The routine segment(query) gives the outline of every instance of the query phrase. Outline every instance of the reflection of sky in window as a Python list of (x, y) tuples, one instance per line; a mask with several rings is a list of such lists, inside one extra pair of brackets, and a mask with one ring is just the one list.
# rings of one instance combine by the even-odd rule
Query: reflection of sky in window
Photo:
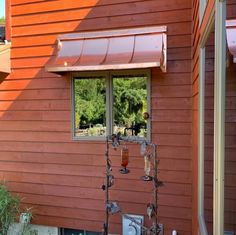
[(4, 16), (5, 16), (5, 0), (0, 0), (0, 18)]

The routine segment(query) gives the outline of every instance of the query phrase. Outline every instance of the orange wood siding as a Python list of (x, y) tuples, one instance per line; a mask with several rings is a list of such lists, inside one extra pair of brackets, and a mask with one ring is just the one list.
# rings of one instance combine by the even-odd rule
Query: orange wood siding
[[(98, 142), (71, 141), (71, 86), (69, 76), (61, 76), (47, 73), (44, 67), (53, 53), (56, 39), (59, 34), (90, 30), (98, 30), (124, 28), (139, 26), (164, 25), (168, 26), (168, 62), (166, 75), (158, 69), (152, 69), (151, 93), (152, 103), (152, 141), (158, 144), (158, 155), (161, 159), (160, 166), (160, 177), (166, 185), (159, 190), (159, 209), (158, 213), (160, 221), (164, 226), (166, 234), (170, 234), (172, 229), (176, 229), (179, 235), (190, 235), (192, 230), (192, 168), (191, 155), (192, 145), (191, 141), (192, 117), (191, 108), (192, 104), (191, 83), (191, 24), (192, 6), (190, 0), (171, 0), (167, 1), (145, 0), (70, 0), (47, 1), (31, 0), (12, 0), (12, 74), (0, 84), (0, 177), (9, 181), (10, 189), (23, 197), (25, 205), (32, 206), (35, 213), (34, 223), (96, 231), (101, 231), (104, 218), (104, 194), (101, 189), (104, 178), (105, 163), (104, 158), (105, 144)], [(151, 197), (151, 184), (143, 182), (139, 179), (143, 174), (143, 162), (139, 154), (139, 148), (131, 147), (130, 174), (121, 176), (118, 172), (119, 166), (119, 152), (112, 151), (113, 172), (116, 180), (111, 192), (111, 198), (120, 202), (121, 206), (127, 213), (138, 214), (146, 214), (146, 205)], [(111, 232), (121, 234), (121, 217), (115, 214), (111, 219)], [(145, 220), (148, 225), (148, 217)]]
[(192, 235), (198, 235), (198, 187), (197, 189), (198, 181), (198, 90), (199, 62), (199, 34), (199, 0), (193, 0), (192, 22), (193, 20), (192, 29), (192, 54), (191, 52), (192, 58), (192, 62), (191, 66), (192, 74), (192, 126), (192, 184), (196, 186), (192, 188), (192, 213)]

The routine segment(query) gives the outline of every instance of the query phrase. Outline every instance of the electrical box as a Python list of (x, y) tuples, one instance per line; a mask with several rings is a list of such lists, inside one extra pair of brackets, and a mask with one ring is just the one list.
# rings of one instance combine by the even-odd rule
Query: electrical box
[(132, 215), (126, 214), (128, 215), (123, 215), (122, 220), (122, 235), (141, 235), (142, 233), (142, 226), (144, 223), (144, 216), (136, 215)]

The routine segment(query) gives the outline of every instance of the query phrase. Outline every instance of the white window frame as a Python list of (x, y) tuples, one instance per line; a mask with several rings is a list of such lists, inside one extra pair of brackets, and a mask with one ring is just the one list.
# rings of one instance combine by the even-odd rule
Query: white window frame
[(80, 72), (72, 73), (71, 80), (71, 107), (72, 136), (72, 140), (99, 141), (104, 141), (106, 137), (104, 136), (75, 136), (75, 120), (74, 113), (75, 115), (74, 90), (74, 79), (75, 79), (79, 77), (87, 78), (96, 77), (100, 76), (105, 78), (106, 80), (106, 121), (107, 135), (109, 135), (113, 134), (113, 112), (112, 108), (113, 104), (113, 98), (112, 94), (113, 92), (112, 81), (112, 77), (115, 76), (122, 76), (120, 75), (129, 76), (145, 76), (147, 79), (147, 113), (148, 111), (150, 117), (147, 121), (147, 128), (148, 134), (146, 138), (143, 139), (151, 140), (151, 88), (150, 83), (151, 77), (151, 73), (149, 69), (144, 69), (146, 70), (133, 70), (111, 71), (107, 71), (101, 72), (103, 71), (87, 72)]
[(215, 19), (215, 15), (213, 11), (208, 22), (200, 40), (199, 65), (199, 93), (198, 108), (199, 112), (198, 113), (198, 215), (199, 231), (201, 235), (208, 235), (208, 234), (205, 221), (204, 212), (204, 157), (205, 159), (204, 152), (205, 145), (204, 142), (205, 136), (204, 132), (205, 126), (205, 116), (204, 118), (205, 112), (205, 46), (208, 38), (214, 26)]
[(225, 95), (226, 73), (226, 0), (215, 0), (215, 61), (215, 71), (214, 102), (214, 185), (213, 194), (214, 198), (213, 211), (213, 235), (220, 235), (224, 234), (224, 182), (225, 148)]
[(198, 211), (199, 233), (201, 235), (208, 235), (205, 222), (204, 213), (204, 121), (204, 115), (205, 79), (205, 45), (209, 35), (213, 26), (215, 26), (215, 68), (214, 79), (215, 83), (214, 90), (214, 160), (213, 193), (213, 235), (224, 235), (224, 171), (225, 137), (225, 77), (226, 61), (225, 57), (226, 53), (226, 34), (225, 30), (226, 10), (226, 4), (224, 0), (215, 0), (215, 6), (213, 11), (210, 16), (206, 26), (204, 29), (200, 39), (199, 68), (199, 99), (198, 108), (199, 112), (198, 121), (199, 128), (198, 135)]
[(199, 66), (200, 70), (199, 75), (199, 94), (198, 111), (199, 109), (198, 116), (198, 215), (199, 231), (200, 235), (208, 235), (208, 234), (205, 221), (204, 212), (204, 149), (205, 145), (204, 143), (205, 137), (204, 133), (205, 125), (205, 103), (204, 105), (205, 97), (205, 48), (201, 46), (199, 56), (200, 62)]

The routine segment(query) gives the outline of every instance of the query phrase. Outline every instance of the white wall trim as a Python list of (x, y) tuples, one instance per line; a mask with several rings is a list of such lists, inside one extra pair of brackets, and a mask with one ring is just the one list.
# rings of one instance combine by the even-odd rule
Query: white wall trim
[(200, 67), (199, 76), (199, 90), (198, 111), (199, 109), (198, 116), (198, 218), (200, 234), (203, 235), (208, 235), (207, 231), (204, 216), (204, 135), (205, 119), (204, 114), (205, 116), (205, 46), (204, 48), (200, 48), (200, 52), (199, 56), (200, 64), (199, 69)]
[(205, 45), (213, 28), (214, 28), (215, 16), (215, 11), (213, 11), (210, 15), (207, 23), (205, 27), (201, 36), (199, 44), (200, 44), (199, 59), (199, 87), (198, 92), (199, 90), (198, 111), (199, 111), (198, 116), (198, 214), (199, 234), (202, 235), (208, 235), (204, 215), (204, 134), (205, 120), (204, 116), (205, 112)]
[(225, 28), (226, 16), (226, 1), (222, 1), (216, 0), (215, 3), (215, 62), (215, 75), (214, 98), (214, 171), (213, 194), (213, 235), (220, 235), (224, 234), (224, 173), (225, 151), (225, 99), (226, 61), (226, 32)]

